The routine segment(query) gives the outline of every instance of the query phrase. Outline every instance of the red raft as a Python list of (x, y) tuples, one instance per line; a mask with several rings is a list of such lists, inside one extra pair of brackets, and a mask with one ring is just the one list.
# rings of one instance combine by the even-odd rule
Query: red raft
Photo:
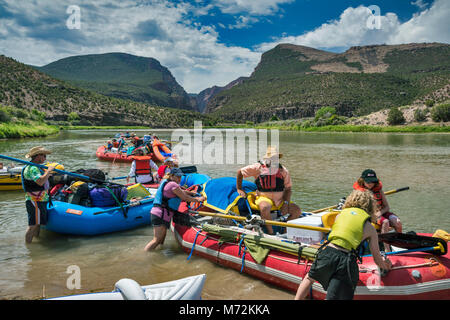
[[(411, 252), (400, 254), (390, 255), (389, 259), (393, 262), (393, 268), (385, 276), (381, 275), (372, 257), (364, 257), (359, 267), (360, 271), (358, 284), (355, 293), (354, 299), (387, 300), (432, 299), (450, 299), (450, 256), (448, 252), (444, 255), (439, 256), (423, 252)], [(235, 241), (226, 241), (217, 234), (206, 232), (200, 227), (186, 226), (173, 223), (172, 230), (177, 241), (187, 253), (202, 257), (223, 266), (231, 268), (250, 275), (289, 291), (296, 292), (300, 282), (311, 267), (312, 259), (304, 258), (299, 259), (297, 255), (277, 250), (271, 250), (260, 264), (245, 249), (242, 235), (250, 231), (240, 228), (243, 234), (239, 234), (239, 228), (233, 227), (237, 231)], [(326, 293), (319, 283), (313, 283), (311, 299), (325, 299)], [(432, 235), (422, 234), (426, 236)]]
[(97, 148), (96, 154), (97, 158), (101, 160), (119, 162), (126, 162), (131, 163), (133, 160), (131, 156), (127, 156), (126, 153), (118, 153), (106, 151), (105, 153), (105, 146), (101, 146)]

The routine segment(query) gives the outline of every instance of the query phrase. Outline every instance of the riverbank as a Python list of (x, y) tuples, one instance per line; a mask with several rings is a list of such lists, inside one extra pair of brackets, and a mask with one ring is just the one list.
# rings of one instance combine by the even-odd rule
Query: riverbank
[(60, 129), (57, 126), (49, 125), (42, 123), (35, 123), (33, 122), (28, 124), (6, 123), (0, 123), (0, 139), (24, 138), (31, 137), (43, 137), (59, 133)]
[(274, 121), (257, 124), (229, 124), (221, 126), (211, 127), (203, 127), (206, 128), (242, 128), (249, 129), (247, 128), (262, 129), (275, 129), (285, 131), (323, 132), (380, 132), (403, 133), (446, 133), (450, 132), (450, 126), (430, 125), (415, 125), (393, 126), (354, 125), (332, 125), (316, 127), (317, 126), (306, 127), (302, 126), (299, 121), (287, 120), (282, 121)]

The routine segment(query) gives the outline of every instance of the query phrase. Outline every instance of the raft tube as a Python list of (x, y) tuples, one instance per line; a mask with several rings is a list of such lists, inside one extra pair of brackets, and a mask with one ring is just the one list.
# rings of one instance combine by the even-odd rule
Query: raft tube
[[(439, 256), (424, 252), (411, 252), (389, 256), (394, 268), (385, 275), (381, 275), (372, 257), (364, 257), (359, 267), (359, 279), (355, 293), (354, 300), (383, 300), (448, 299), (450, 295), (450, 253)], [(298, 255), (278, 250), (270, 250), (266, 257), (261, 263), (257, 263), (244, 247), (243, 242), (239, 241), (230, 241), (220, 242), (220, 236), (205, 231), (198, 227), (180, 225), (173, 223), (172, 228), (176, 239), (186, 253), (207, 259), (222, 266), (234, 269), (286, 290), (296, 292), (301, 281), (310, 269), (313, 261), (308, 257), (298, 258)], [(327, 293), (317, 281), (312, 287), (312, 299), (325, 299)], [(248, 233), (247, 229), (242, 229), (241, 234)], [(279, 238), (281, 245), (286, 239)], [(421, 234), (427, 236), (432, 234)]]

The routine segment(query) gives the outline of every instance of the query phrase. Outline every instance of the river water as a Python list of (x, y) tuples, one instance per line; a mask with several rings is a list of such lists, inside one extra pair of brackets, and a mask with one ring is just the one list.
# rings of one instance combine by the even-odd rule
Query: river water
[[(150, 253), (144, 252), (143, 248), (153, 235), (153, 227), (144, 227), (134, 230), (92, 237), (70, 236), (41, 231), (41, 236), (28, 246), (24, 241), (27, 219), (22, 191), (2, 191), (0, 195), (0, 299), (30, 299), (99, 291), (112, 291), (115, 282), (122, 278), (131, 278), (143, 285), (173, 280), (206, 272), (207, 278), (202, 297), (207, 300), (214, 299), (293, 299), (294, 293), (284, 291), (238, 272), (221, 267), (196, 256), (187, 261), (187, 256), (176, 243), (172, 233), (168, 232), (165, 244), (159, 249)], [(385, 191), (409, 185), (410, 190), (388, 196), (390, 207), (402, 220), (404, 230), (433, 233), (437, 228), (450, 231), (449, 209), (450, 205), (449, 181), (450, 175), (450, 134), (343, 133), (317, 133), (279, 132), (280, 150), (284, 155), (281, 161), (290, 171), (293, 182), (292, 200), (306, 211), (335, 205), (340, 198), (349, 194), (353, 183), (365, 168), (373, 168), (383, 183)], [(130, 164), (103, 162), (96, 159), (95, 150), (116, 132), (108, 130), (82, 131), (65, 131), (53, 137), (0, 141), (0, 154), (23, 159), (28, 150), (33, 146), (42, 145), (54, 152), (47, 159), (64, 164), (66, 170), (73, 171), (79, 168), (98, 168), (108, 172), (110, 177), (127, 175)], [(237, 164), (227, 165), (197, 164), (198, 171), (214, 178), (225, 176), (234, 176), (241, 165)], [(78, 266), (81, 272), (81, 289), (68, 289), (67, 282), (69, 277), (68, 268), (73, 265)], [(161, 139), (171, 139), (171, 131), (154, 130)], [(140, 135), (148, 132), (135, 130)]]

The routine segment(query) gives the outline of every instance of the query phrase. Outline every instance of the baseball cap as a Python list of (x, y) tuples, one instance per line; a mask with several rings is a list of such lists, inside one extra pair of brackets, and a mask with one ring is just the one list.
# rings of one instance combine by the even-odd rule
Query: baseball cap
[(179, 176), (181, 176), (179, 177), (183, 176), (183, 173), (181, 169), (175, 167), (171, 169), (169, 173), (170, 175)]
[(378, 182), (378, 179), (374, 170), (370, 169), (367, 169), (362, 172), (361, 177), (365, 182), (370, 183), (374, 183)]

